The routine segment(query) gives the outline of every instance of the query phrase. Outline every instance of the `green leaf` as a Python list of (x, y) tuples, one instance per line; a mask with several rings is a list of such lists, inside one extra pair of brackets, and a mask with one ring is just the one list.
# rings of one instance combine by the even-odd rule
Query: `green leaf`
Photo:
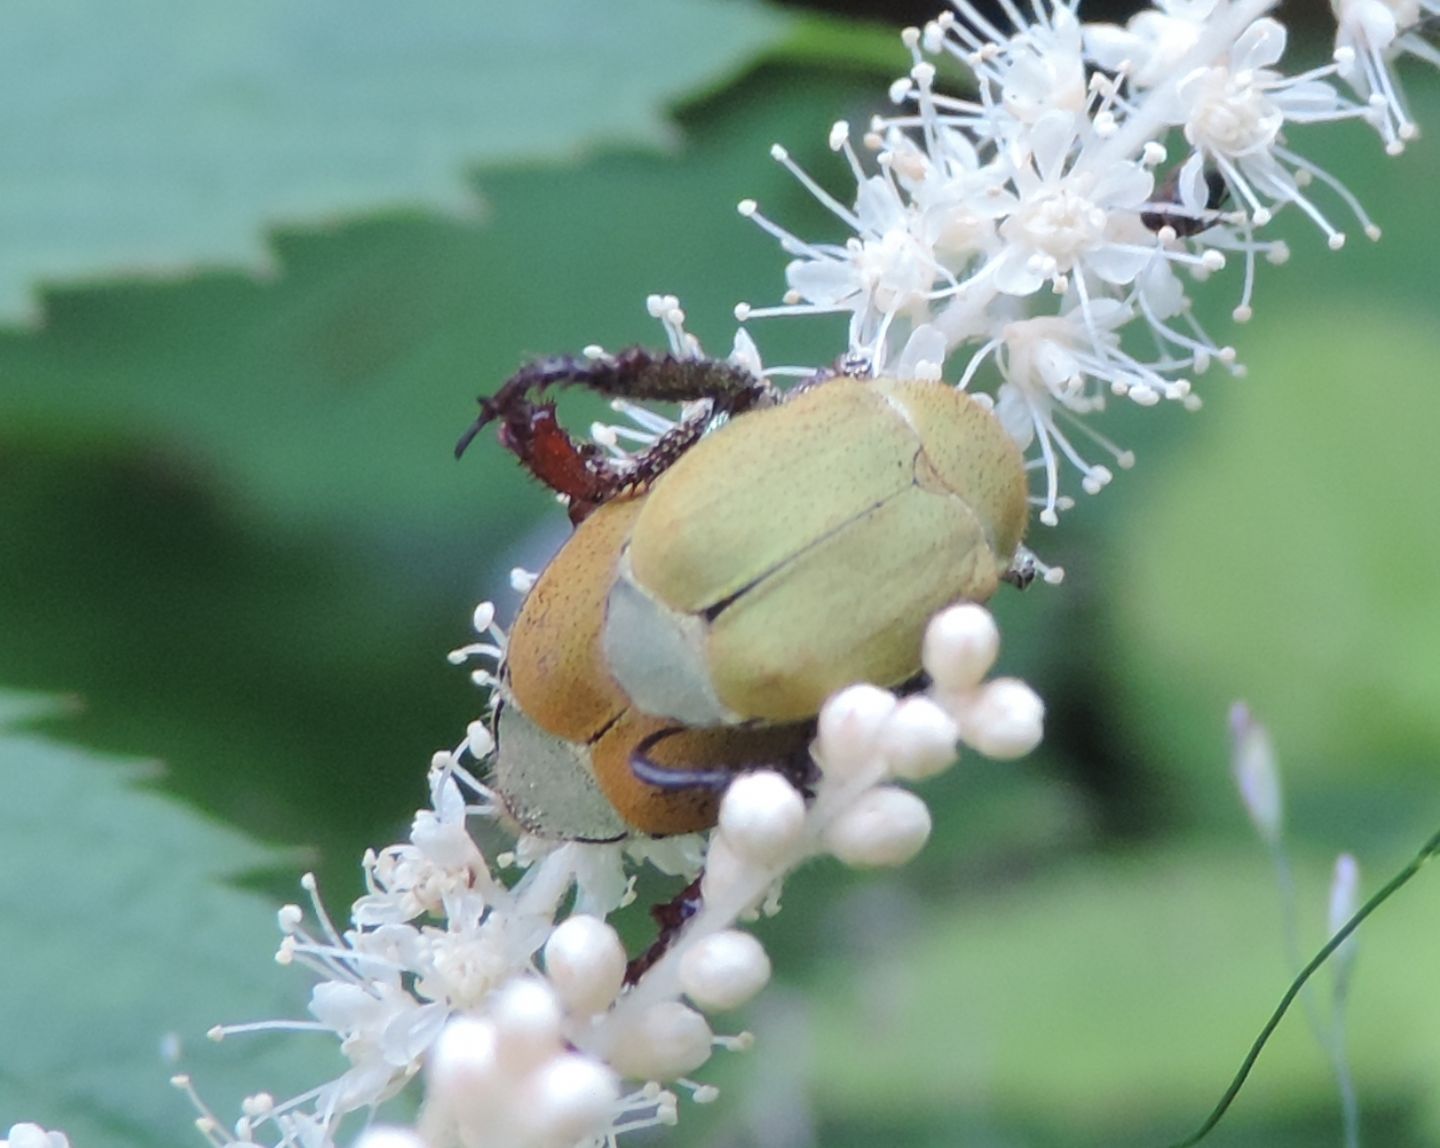
[(279, 937), (273, 907), (226, 883), (288, 858), (141, 786), (156, 769), (83, 752), (27, 732), (18, 723), (55, 707), (32, 697), (0, 693), (0, 792), (6, 800), (5, 863), (0, 869), (0, 914), (7, 939), (0, 1005), (7, 1035), (0, 1043), (0, 1108), (5, 1126), (24, 1119), (67, 1131), (73, 1143), (142, 1148), (190, 1143), (192, 1111), (167, 1082), (174, 1072), (194, 1070), (207, 1097), (231, 1119), (240, 1095), (269, 1088), (282, 1098), (339, 1070), (339, 1057), (318, 1038), (235, 1038), (216, 1048), (203, 1035), (213, 1023), (302, 1016), (307, 987), (303, 977), (277, 969), (272, 958)]
[[(775, 138), (842, 186), (850, 176), (824, 145), (828, 122), (853, 91), (847, 79), (810, 73), (749, 84), (731, 103), (690, 117), (700, 139), (682, 161), (622, 152), (565, 175), (527, 169), (489, 175), (489, 223), (395, 215), (316, 234), (283, 234), (275, 242), (279, 274), (268, 282), (212, 272), (184, 281), (56, 291), (50, 296), (44, 330), (0, 334), (0, 436), (85, 445), (86, 452), (144, 449), (181, 471), (200, 471), (251, 510), (309, 530), (320, 522), (385, 533), (395, 524), (430, 537), (478, 525), (476, 514), (514, 522), (516, 510), (476, 492), (502, 475), (533, 511), (546, 503), (487, 440), (456, 465), (450, 450), (474, 412), (474, 394), (496, 387), (526, 355), (577, 349), (590, 341), (654, 343), (661, 332), (644, 311), (645, 294), (661, 289), (681, 293), (702, 336), (727, 352), (737, 299), (778, 297), (783, 257), (774, 243), (733, 211), (739, 198), (758, 193), (803, 229), (818, 210), (766, 153)], [(838, 321), (821, 357), (832, 358), (844, 328)], [(821, 234), (834, 238), (842, 228), (832, 220)], [(801, 83), (807, 99), (789, 98)]]
[[(490, 177), (492, 223), (397, 216), (280, 240), (280, 275), (263, 283), (216, 271), (178, 282), (68, 289), (51, 294), (44, 328), (0, 333), (0, 674), (0, 681), (85, 699), (75, 735), (99, 747), (165, 756), (173, 789), (253, 830), (316, 848), (328, 888), (355, 875), (353, 857), (409, 818), (430, 752), (457, 739), (480, 697), (443, 653), (467, 640), (469, 612), (481, 597), (514, 603), (504, 577), (513, 564), (539, 566), (569, 530), (564, 514), (487, 434), (457, 463), (451, 448), (475, 412), (474, 395), (492, 390), (529, 354), (658, 340), (660, 330), (643, 309), (646, 292), (669, 289), (684, 297), (693, 328), (713, 351), (728, 349), (737, 299), (773, 300), (783, 289), (783, 253), (733, 209), (748, 194), (801, 232), (833, 240), (841, 231), (766, 153), (774, 139), (839, 188), (850, 177), (825, 144), (834, 109), (858, 98), (849, 77), (769, 70), (684, 119), (693, 147), (684, 155), (606, 154), (565, 175), (523, 169)], [(844, 342), (844, 317), (830, 325), (777, 322), (756, 333), (775, 362), (826, 362)], [(561, 410), (580, 429), (602, 410)], [(520, 541), (538, 521), (552, 533)]]
[(787, 32), (787, 19), (754, 3), (726, 0), (637, 0), (603, 7), (580, 0), (478, 4), (463, 0), (417, 0), (399, 7), (380, 0), (250, 0), (240, 5), (217, 0), (56, 0), (13, 9), (0, 45), (0, 151), (11, 157), (0, 207), (0, 318), (24, 314), (32, 283), (230, 263), (260, 270), (272, 264), (262, 233), (268, 224), (324, 223), (338, 216), (404, 204), (474, 215), (479, 205), (464, 177), (477, 163), (571, 160), (603, 143), (672, 148), (678, 139), (665, 106), (723, 84)]
[(767, 60), (779, 64), (806, 66), (838, 66), (848, 69), (872, 72), (881, 77), (892, 78), (905, 73), (911, 62), (900, 40), (900, 28), (892, 24), (838, 17), (822, 12), (800, 11), (794, 16), (789, 34), (775, 44), (767, 54)]

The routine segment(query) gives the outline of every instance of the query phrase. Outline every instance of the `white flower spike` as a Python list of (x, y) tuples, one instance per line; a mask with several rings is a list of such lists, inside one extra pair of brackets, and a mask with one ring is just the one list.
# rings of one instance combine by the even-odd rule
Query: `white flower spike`
[[(956, 10), (904, 35), (912, 67), (890, 90), (899, 112), (876, 118), (863, 137), (869, 165), (852, 149), (848, 125), (838, 125), (830, 140), (856, 190), (833, 194), (778, 147), (774, 153), (849, 234), (820, 243), (802, 239), (743, 202), (741, 211), (778, 239), (791, 260), (782, 304), (738, 309), (746, 319), (844, 312), (851, 316), (849, 356), (875, 375), (948, 379), (967, 389), (991, 391), (1004, 422), (1031, 456), (1041, 484), (1034, 498), (1047, 525), (1073, 504), (1067, 472), (1087, 494), (1102, 490), (1134, 457), (1090, 426), (1115, 397), (1148, 407), (1169, 400), (1196, 409), (1195, 381), (1213, 365), (1240, 375), (1235, 349), (1210, 337), (1194, 319), (1189, 283), (1215, 279), (1233, 259), (1240, 268), (1235, 320), (1251, 319), (1259, 263), (1284, 263), (1288, 246), (1262, 232), (1287, 205), (1310, 218), (1333, 249), (1346, 241), (1324, 200), (1336, 201), (1371, 239), (1380, 231), (1346, 187), (1295, 149), (1288, 131), (1357, 118), (1376, 121), (1392, 144), (1414, 134), (1387, 65), (1397, 50), (1440, 60), (1418, 31), (1440, 0), (1336, 0), (1340, 49), (1335, 60), (1298, 73), (1285, 72), (1286, 28), (1266, 13), (1270, 0), (1161, 0), (1122, 27), (1079, 22), (1075, 4), (1048, 2), (1004, 8), (1012, 26), (997, 26), (965, 0), (954, 0)], [(976, 92), (966, 99), (937, 92), (935, 57), (947, 57), (971, 71)], [(1358, 102), (1340, 93), (1342, 78), (1362, 95)]]

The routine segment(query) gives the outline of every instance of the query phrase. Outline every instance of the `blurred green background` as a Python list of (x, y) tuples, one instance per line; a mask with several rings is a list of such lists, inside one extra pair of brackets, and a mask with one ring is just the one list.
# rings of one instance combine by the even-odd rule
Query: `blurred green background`
[[(0, 776), (7, 807), (0, 899), (11, 972), (0, 992), (0, 1128), (22, 1118), (67, 1128), (78, 1146), (195, 1143), (184, 1102), (163, 1085), (177, 1064), (192, 1069), (226, 1118), (242, 1090), (299, 1091), (339, 1066), (320, 1037), (204, 1043), (209, 1024), (302, 1013), (305, 977), (273, 968), (273, 910), (311, 867), (337, 912), (358, 892), (360, 852), (404, 837), (432, 750), (456, 742), (481, 700), (444, 654), (467, 639), (470, 608), (487, 596), (513, 610), (509, 568), (539, 565), (565, 535), (564, 515), (488, 440), (456, 464), (450, 449), (484, 393), (533, 353), (656, 340), (644, 295), (674, 291), (710, 349), (727, 350), (734, 302), (778, 297), (783, 257), (733, 206), (748, 195), (805, 237), (842, 237), (766, 155), (775, 140), (844, 197), (850, 190), (824, 139), (834, 118), (863, 123), (907, 60), (888, 29), (856, 17), (713, 0), (482, 7), (438, 0), (180, 5), (159, 0), (62, 0), (12, 8), (0, 52), (0, 575)], [(1328, 870), (1337, 850), (1355, 850), (1373, 886), (1440, 823), (1440, 539), (1428, 487), (1440, 417), (1435, 146), (1424, 139), (1395, 161), (1363, 130), (1313, 128), (1290, 141), (1347, 181), (1388, 233), (1333, 254), (1300, 219), (1281, 219), (1295, 258), (1263, 275), (1250, 327), (1229, 331), (1230, 280), (1200, 292), (1205, 321), (1239, 346), (1250, 377), (1202, 379), (1203, 412), (1117, 410), (1104, 428), (1139, 453), (1139, 465), (1031, 542), (1069, 572), (1064, 585), (1000, 595), (1004, 669), (1034, 683), (1051, 707), (1045, 747), (1018, 765), (970, 761), (927, 788), (937, 833), (916, 865), (880, 878), (817, 865), (794, 878), (781, 917), (761, 927), (779, 975), (753, 1016), (757, 1050), (713, 1063), (721, 1103), (687, 1111), (670, 1142), (704, 1146), (1146, 1146), (1176, 1140), (1205, 1114), (1287, 980), (1277, 892), (1228, 783), (1226, 708), (1241, 697), (1272, 727), (1282, 760), (1307, 947), (1321, 941)], [(1367, 1145), (1440, 1145), (1440, 881), (1425, 877), (1365, 930), (1349, 1025)], [(1244, 1147), (1340, 1143), (1338, 1104), (1319, 1050), (1295, 1017), (1211, 1143)], [(843, 324), (755, 325), (767, 361), (830, 361)], [(1440, 82), (1416, 67), (1405, 76), (1419, 122), (1440, 127)], [(1312, 62), (1327, 52), (1317, 35), (1291, 49)], [(582, 427), (598, 408), (567, 399), (566, 412)]]

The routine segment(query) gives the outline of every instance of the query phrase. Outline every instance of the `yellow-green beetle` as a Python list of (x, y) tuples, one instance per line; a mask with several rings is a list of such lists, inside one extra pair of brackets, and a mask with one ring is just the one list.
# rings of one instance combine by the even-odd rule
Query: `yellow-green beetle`
[(830, 693), (861, 680), (895, 687), (917, 676), (923, 627), (934, 613), (957, 600), (985, 601), (1011, 566), (1029, 515), (1021, 452), (990, 411), (962, 392), (940, 383), (838, 377), (808, 388), (784, 404), (741, 415), (694, 445), (656, 480), (632, 527), (608, 601), (603, 643), (608, 668), (639, 709), (693, 726), (795, 721), (813, 716)]
[[(714, 780), (738, 769), (795, 759), (826, 696), (861, 680), (898, 688), (920, 676), (920, 643), (928, 617), (953, 601), (985, 601), (1011, 571), (1029, 514), (1022, 455), (988, 408), (942, 382), (829, 376), (784, 395), (730, 364), (655, 356), (636, 348), (604, 360), (544, 359), (525, 368), (488, 400), (458, 450), (487, 422), (500, 420), (500, 439), (539, 478), (566, 496), (577, 530), (527, 598), (509, 642), (507, 703), (499, 711), (495, 778), (522, 825), (547, 835), (601, 839), (631, 830), (670, 834), (714, 823)], [(532, 402), (530, 392), (577, 382), (610, 395), (675, 401), (710, 399), (707, 415), (683, 423), (634, 460), (612, 460), (560, 430), (551, 405)], [(669, 769), (675, 784), (654, 785)]]

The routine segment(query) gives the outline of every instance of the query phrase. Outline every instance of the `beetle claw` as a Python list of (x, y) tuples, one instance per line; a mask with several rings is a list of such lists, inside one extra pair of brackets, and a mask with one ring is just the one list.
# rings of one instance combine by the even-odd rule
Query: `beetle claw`
[(1025, 589), (1034, 582), (1039, 572), (1037, 564), (1033, 556), (1027, 554), (1022, 556), (1018, 556), (1012, 566), (1000, 575), (1001, 580), (1021, 590)]
[(480, 412), (476, 419), (461, 436), (454, 449), (454, 458), (460, 459), (483, 428), (496, 419), (499, 415), (499, 409), (492, 399), (482, 396), (477, 400), (480, 406)]

